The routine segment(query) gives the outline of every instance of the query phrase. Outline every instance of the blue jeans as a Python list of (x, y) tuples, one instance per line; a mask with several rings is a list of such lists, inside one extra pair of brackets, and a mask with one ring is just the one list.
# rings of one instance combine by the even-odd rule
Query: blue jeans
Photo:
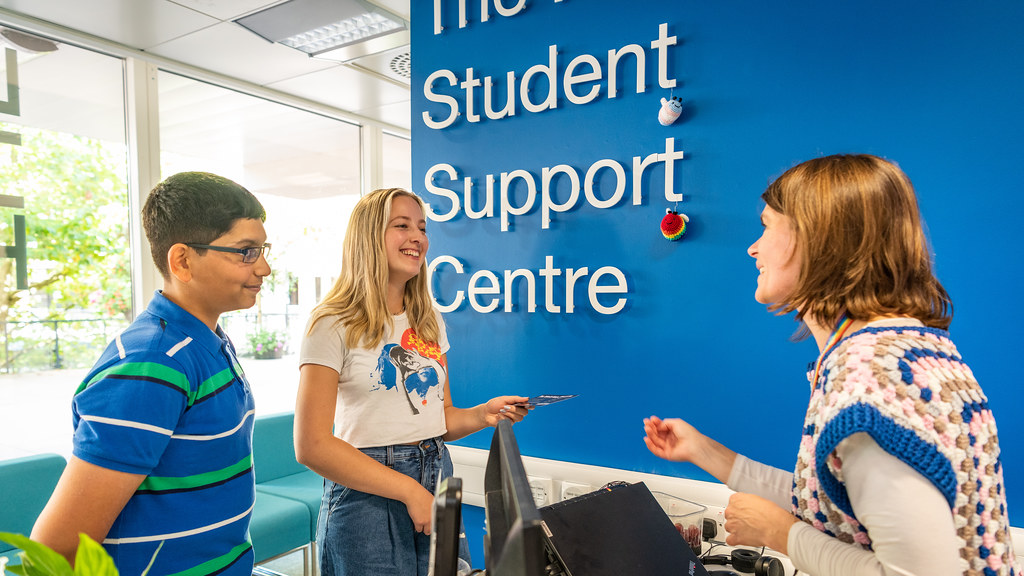
[[(318, 522), (317, 536), (321, 575), (326, 576), (428, 576), (431, 537), (416, 532), (404, 503), (351, 489), (326, 479)], [(438, 481), (453, 474), (453, 463), (441, 437), (411, 445), (399, 445), (361, 449), (363, 453), (396, 471), (416, 479), (427, 490), (434, 494)], [(459, 556), (471, 565), (464, 527), (461, 531)]]

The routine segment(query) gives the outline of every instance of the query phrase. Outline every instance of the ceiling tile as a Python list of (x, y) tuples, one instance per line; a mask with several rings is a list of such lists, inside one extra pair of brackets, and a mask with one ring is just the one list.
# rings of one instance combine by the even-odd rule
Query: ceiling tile
[(410, 100), (410, 93), (408, 88), (353, 69), (343, 65), (339, 65), (332, 68), (311, 73), (268, 85), (277, 90), (320, 101), (332, 106), (358, 113), (363, 110)]
[(227, 21), (153, 48), (149, 51), (160, 56), (191, 64), (198, 67), (260, 85), (265, 85), (332, 67), (339, 67), (336, 63), (314, 59), (296, 50), (266, 41), (238, 25)]
[(242, 16), (282, 2), (284, 0), (170, 0), (173, 2), (223, 21), (230, 21)]
[(87, 3), (81, 2), (72, 7), (67, 0), (0, 0), (0, 6), (33, 17), (62, 25), (134, 48), (144, 50), (202, 28), (218, 23), (216, 19), (166, 0), (91, 0)]

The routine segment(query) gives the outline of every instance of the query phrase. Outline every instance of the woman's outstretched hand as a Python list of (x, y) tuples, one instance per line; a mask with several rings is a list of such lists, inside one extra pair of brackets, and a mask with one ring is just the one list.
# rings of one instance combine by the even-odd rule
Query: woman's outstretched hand
[(703, 435), (691, 425), (684, 421), (676, 418), (663, 420), (655, 416), (644, 419), (644, 427), (646, 434), (644, 441), (650, 451), (657, 456), (667, 460), (688, 462), (692, 461), (697, 444)]

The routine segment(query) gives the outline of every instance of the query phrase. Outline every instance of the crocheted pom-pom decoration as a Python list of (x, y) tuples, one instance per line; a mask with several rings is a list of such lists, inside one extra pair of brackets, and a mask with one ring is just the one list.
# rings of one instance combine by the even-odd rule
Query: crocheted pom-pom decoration
[(685, 214), (681, 214), (670, 209), (666, 209), (666, 213), (661, 222), (661, 231), (664, 237), (671, 241), (677, 240), (685, 234), (688, 218)]

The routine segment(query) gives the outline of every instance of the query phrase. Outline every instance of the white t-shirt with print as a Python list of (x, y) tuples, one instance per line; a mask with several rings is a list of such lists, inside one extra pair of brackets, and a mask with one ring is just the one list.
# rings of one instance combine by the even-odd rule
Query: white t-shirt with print
[(347, 348), (344, 339), (345, 329), (333, 315), (321, 318), (310, 332), (308, 325), (301, 347), (299, 363), (322, 365), (337, 371), (339, 376), (334, 428), (335, 435), (357, 448), (363, 448), (410, 443), (443, 435), (446, 431), (444, 415), (444, 387), (447, 377), (446, 366), (441, 359), (450, 347), (441, 315), (435, 309), (440, 335), (439, 342), (424, 342), (410, 327), (405, 313), (393, 316), (394, 330), (375, 349)]

